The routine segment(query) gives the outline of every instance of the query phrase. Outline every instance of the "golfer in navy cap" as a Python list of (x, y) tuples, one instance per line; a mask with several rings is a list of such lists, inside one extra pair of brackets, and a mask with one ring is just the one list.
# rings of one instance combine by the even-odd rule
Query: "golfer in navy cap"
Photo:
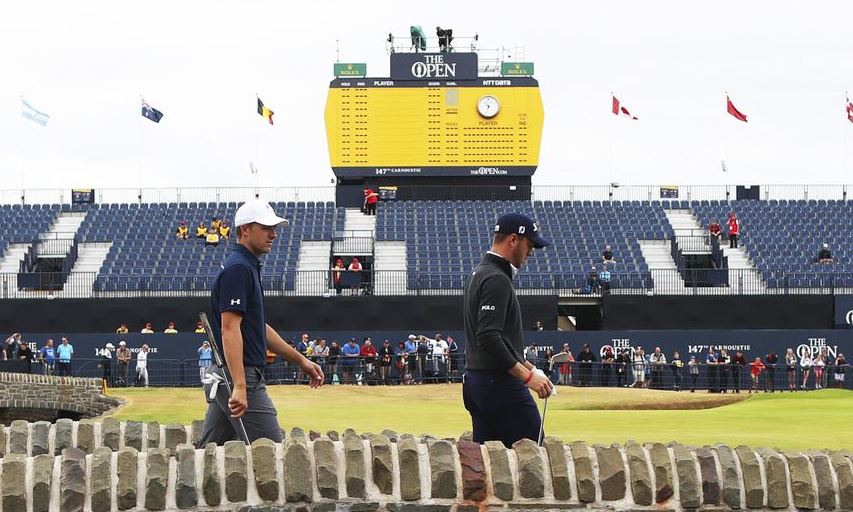
[(474, 441), (480, 443), (491, 440), (498, 440), (508, 447), (522, 438), (538, 439), (541, 418), (537, 407), (528, 389), (532, 390), (541, 398), (549, 397), (554, 386), (543, 373), (534, 371), (534, 366), (523, 358), (524, 347), (521, 311), (514, 289), (512, 279), (534, 250), (550, 245), (541, 235), (535, 222), (524, 215), (514, 213), (501, 216), (496, 222), (491, 250), (487, 252), (466, 283), (463, 314), (466, 339), (466, 370), (463, 382), (463, 397), (465, 406), (472, 418)]

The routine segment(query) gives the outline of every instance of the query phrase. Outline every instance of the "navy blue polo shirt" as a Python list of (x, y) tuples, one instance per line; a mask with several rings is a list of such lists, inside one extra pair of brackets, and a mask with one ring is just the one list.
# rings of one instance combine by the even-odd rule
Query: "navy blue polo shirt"
[(243, 362), (245, 366), (264, 367), (266, 352), (265, 324), (263, 297), (263, 292), (260, 280), (260, 260), (241, 244), (236, 244), (235, 248), (226, 259), (222, 269), (216, 277), (212, 290), (213, 328), (221, 334), (221, 313), (226, 312), (236, 312), (242, 314), (241, 330), (243, 341)]

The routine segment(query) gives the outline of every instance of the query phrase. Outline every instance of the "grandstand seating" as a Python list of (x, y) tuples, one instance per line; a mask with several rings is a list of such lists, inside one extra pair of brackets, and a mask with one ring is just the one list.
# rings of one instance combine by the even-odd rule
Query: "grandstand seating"
[[(770, 201), (543, 201), (403, 201), (382, 203), (376, 219), (376, 241), (405, 241), (408, 258), (406, 264), (409, 289), (461, 289), (465, 275), (475, 266), (488, 246), (495, 219), (504, 212), (520, 212), (535, 218), (553, 247), (534, 253), (518, 280), (519, 288), (582, 288), (593, 263), (598, 263), (604, 246), (610, 244), (618, 261), (613, 276), (615, 288), (652, 288), (651, 273), (639, 247), (639, 240), (665, 240), (675, 235), (664, 212), (668, 208), (690, 209), (704, 226), (714, 218), (724, 224), (729, 211), (736, 211), (742, 223), (741, 240), (769, 288), (853, 287), (853, 201)], [(75, 205), (0, 205), (0, 255), (10, 243), (30, 243), (49, 227), (60, 211), (86, 211), (86, 217), (78, 232), (81, 243), (112, 242), (112, 246), (94, 284), (94, 291), (207, 291), (227, 251), (227, 242), (211, 248), (195, 237), (182, 242), (173, 235), (179, 220), (187, 220), (191, 236), (199, 220), (208, 224), (214, 216), (232, 220), (238, 203), (178, 203)], [(293, 290), (300, 247), (303, 240), (330, 240), (344, 228), (344, 210), (329, 202), (275, 203), (276, 210), (292, 221), (290, 228), (280, 230), (271, 254), (265, 260), (261, 275), (266, 290)], [(823, 242), (830, 244), (836, 264), (819, 266), (814, 260)]]
[(536, 219), (545, 236), (552, 241), (552, 247), (534, 253), (530, 259), (525, 273), (519, 276), (519, 286), (523, 288), (581, 288), (593, 263), (597, 263), (605, 245), (610, 244), (618, 263), (615, 268), (621, 273), (632, 273), (621, 278), (625, 282), (613, 282), (614, 287), (640, 287), (650, 285), (649, 269), (641, 254), (638, 239), (669, 239), (673, 233), (660, 202), (628, 202), (494, 201), (413, 201), (382, 204), (377, 217), (377, 241), (395, 240), (407, 242), (409, 287), (431, 289), (461, 288), (464, 275), (474, 267), (488, 248), (495, 220), (503, 213), (520, 212)]
[[(704, 226), (716, 218), (724, 227), (730, 211), (734, 211), (740, 220), (741, 228), (740, 238), (767, 285), (772, 288), (783, 287), (853, 287), (853, 202), (818, 200), (801, 201), (772, 200), (726, 202), (718, 201), (693, 201), (691, 209)], [(818, 251), (823, 243), (829, 244), (835, 261), (831, 266), (816, 263)]]
[[(186, 220), (192, 235), (197, 224), (202, 221), (207, 225), (215, 217), (232, 220), (238, 203), (203, 203), (119, 204), (94, 205), (90, 208), (79, 231), (82, 242), (112, 242), (112, 246), (94, 285), (95, 291), (121, 291), (144, 290), (171, 291), (198, 291), (209, 290), (211, 277), (215, 275), (226, 255), (228, 243), (233, 243), (237, 234), (227, 243), (223, 242), (216, 246), (206, 246), (202, 240), (192, 237), (186, 241), (178, 240), (174, 233), (179, 221)], [(290, 228), (279, 230), (270, 255), (264, 259), (262, 270), (262, 284), (268, 290), (292, 290), (295, 282), (295, 270), (302, 240), (331, 240), (334, 228), (343, 229), (343, 211), (338, 212), (335, 225), (336, 208), (333, 203), (290, 202), (274, 204), (277, 211), (291, 221)]]
[(60, 205), (17, 205), (0, 205), (0, 255), (4, 254), (9, 244), (24, 243), (32, 243), (40, 233), (48, 230), (60, 210)]

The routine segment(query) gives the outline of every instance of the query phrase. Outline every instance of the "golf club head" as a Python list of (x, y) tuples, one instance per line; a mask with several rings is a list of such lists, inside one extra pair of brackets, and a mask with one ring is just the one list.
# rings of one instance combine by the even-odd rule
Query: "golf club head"
[(570, 354), (565, 352), (561, 352), (552, 356), (549, 366), (549, 370), (552, 370), (555, 364), (559, 364), (561, 363), (568, 362), (570, 358)]

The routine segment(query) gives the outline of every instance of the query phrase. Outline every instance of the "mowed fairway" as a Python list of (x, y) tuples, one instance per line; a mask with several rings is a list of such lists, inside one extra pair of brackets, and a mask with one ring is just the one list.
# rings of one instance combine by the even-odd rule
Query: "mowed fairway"
[[(742, 444), (792, 449), (853, 447), (853, 429), (849, 426), (853, 411), (853, 391), (827, 390), (793, 393), (722, 395), (629, 389), (559, 388), (558, 395), (549, 400), (545, 433), (567, 441), (580, 440), (599, 444), (622, 443), (630, 439), (642, 442), (679, 442), (694, 445), (724, 443), (734, 446)], [(426, 433), (438, 437), (456, 437), (470, 429), (470, 419), (463, 406), (459, 384), (401, 387), (326, 386), (315, 391), (303, 386), (269, 386), (269, 392), (278, 409), (280, 424), (287, 429), (295, 426), (321, 432), (353, 428), (359, 432), (380, 432), (384, 429), (414, 434)], [(127, 420), (189, 423), (204, 416), (206, 405), (201, 388), (110, 389), (110, 394), (124, 398), (128, 403), (113, 413), (116, 418)]]

